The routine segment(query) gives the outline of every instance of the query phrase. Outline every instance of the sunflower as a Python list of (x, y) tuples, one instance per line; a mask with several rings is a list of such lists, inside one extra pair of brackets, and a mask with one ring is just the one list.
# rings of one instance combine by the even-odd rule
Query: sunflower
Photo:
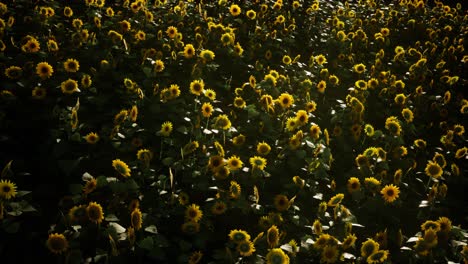
[(355, 87), (362, 91), (367, 90), (367, 82), (363, 80), (357, 80), (355, 83)]
[(212, 101), (214, 101), (216, 98), (216, 92), (214, 90), (210, 89), (206, 89), (205, 91), (204, 89), (204, 93), (205, 97)]
[(363, 257), (367, 257), (374, 253), (378, 251), (380, 246), (377, 242), (372, 239), (368, 238), (367, 241), (363, 242), (361, 246), (361, 256)]
[(340, 204), (344, 197), (344, 194), (342, 193), (338, 193), (340, 194), (337, 194), (331, 198), (330, 199), (327, 204), (328, 206), (333, 207), (338, 206), (336, 205)]
[(61, 91), (65, 94), (72, 94), (80, 91), (78, 88), (78, 82), (72, 79), (69, 79), (61, 83)]
[(369, 167), (370, 164), (369, 159), (366, 155), (362, 154), (359, 154), (355, 159), (356, 165), (358, 168)]
[(425, 173), (426, 175), (437, 179), (441, 177), (443, 173), (443, 171), (440, 165), (436, 162), (432, 161), (428, 161), (427, 165), (425, 169)]
[(267, 163), (267, 160), (265, 158), (257, 156), (252, 156), (254, 157), (250, 157), (249, 161), (252, 166), (252, 169), (255, 169), (264, 170)]
[(178, 29), (177, 28), (173, 26), (169, 26), (166, 31), (167, 36), (171, 39), (174, 39), (178, 33)]
[(323, 80), (321, 80), (316, 86), (318, 92), (320, 93), (324, 93), (324, 92), (326, 88), (326, 82)]
[(184, 48), (183, 55), (184, 53), (184, 57), (190, 59), (188, 58), (193, 58), (195, 55), (195, 49), (193, 45), (191, 44), (186, 44)]
[(367, 258), (367, 262), (368, 264), (383, 263), (388, 258), (389, 252), (388, 250), (378, 250), (368, 256)]
[(26, 42), (21, 48), (23, 52), (30, 53), (35, 53), (39, 51), (40, 49), (40, 44), (38, 40), (33, 37), (29, 36), (29, 38)]
[(450, 219), (446, 217), (440, 217), (437, 221), (439, 224), (440, 228), (440, 232), (447, 233), (449, 233), (452, 229), (452, 223)]
[(161, 126), (161, 127), (160, 131), (159, 131), (162, 136), (168, 137), (171, 133), (173, 129), (173, 125), (172, 122), (168, 121), (164, 122)]
[(294, 102), (294, 100), (293, 96), (288, 93), (283, 93), (279, 96), (278, 101), (283, 109), (287, 109), (287, 108), (291, 107)]
[(232, 143), (236, 146), (240, 146), (244, 144), (246, 140), (246, 137), (242, 134), (240, 134), (232, 138)]
[(426, 220), (421, 226), (421, 230), (424, 231), (430, 229), (432, 229), (436, 231), (436, 232), (440, 230), (440, 223), (438, 221)]
[(281, 248), (273, 248), (275, 249), (271, 249), (266, 256), (266, 263), (269, 264), (289, 264), (290, 262), (290, 260), (287, 254), (285, 254)]
[(340, 255), (337, 247), (336, 246), (332, 246), (328, 245), (324, 247), (321, 254), (321, 263), (335, 263), (338, 259), (339, 255)]
[(116, 159), (112, 161), (112, 165), (117, 172), (121, 175), (125, 177), (130, 177), (131, 175), (131, 171), (127, 164), (119, 159)]
[(215, 58), (215, 56), (214, 52), (208, 49), (204, 49), (206, 50), (201, 51), (199, 56), (205, 63), (211, 61)]
[(23, 72), (22, 68), (17, 66), (11, 66), (7, 68), (6, 68), (4, 72), (7, 77), (11, 79), (17, 79), (21, 77)]
[(399, 196), (400, 191), (398, 187), (392, 184), (388, 185), (387, 185), (379, 192), (383, 195), (382, 196), (386, 202), (391, 203), (395, 201)]
[(164, 62), (161, 60), (157, 60), (154, 62), (154, 66), (153, 67), (155, 72), (162, 72), (165, 68)]
[(132, 211), (131, 216), (131, 221), (132, 227), (136, 230), (140, 230), (142, 227), (142, 214), (139, 208), (136, 208)]
[(67, 240), (65, 236), (63, 234), (53, 233), (49, 235), (46, 244), (48, 249), (53, 253), (56, 254), (60, 254), (66, 251), (67, 251), (69, 245)]
[(79, 70), (80, 66), (79, 62), (76, 60), (72, 58), (68, 58), (64, 63), (64, 67), (65, 71), (72, 73), (77, 72)]
[(81, 85), (85, 88), (87, 88), (91, 86), (92, 82), (91, 76), (87, 74), (86, 75), (85, 73), (81, 79)]
[(352, 193), (360, 190), (360, 183), (359, 179), (355, 177), (352, 177), (348, 179), (347, 186), (348, 192)]
[(17, 188), (16, 184), (12, 182), (9, 180), (0, 180), (0, 198), (2, 198), (8, 200), (16, 196), (17, 193), (16, 188)]
[(86, 207), (85, 205), (77, 205), (79, 206), (74, 206), (69, 210), (68, 214), (68, 218), (69, 218), (71, 223), (77, 223), (82, 221), (86, 219), (87, 218)]
[(128, 115), (128, 111), (126, 110), (122, 110), (114, 116), (114, 125), (119, 125), (126, 120), (126, 119)]
[(274, 205), (277, 210), (281, 212), (284, 211), (288, 210), (290, 203), (288, 197), (284, 195), (280, 194), (279, 194), (274, 197)]
[(308, 113), (314, 112), (316, 109), (317, 104), (313, 101), (309, 101), (308, 103), (307, 101), (305, 108)]
[(233, 229), (235, 230), (231, 230), (228, 236), (229, 236), (230, 240), (238, 244), (244, 241), (250, 241), (250, 236), (246, 231), (238, 229)]
[(52, 75), (54, 71), (52, 66), (46, 62), (41, 62), (37, 64), (36, 69), (36, 73), (40, 78), (45, 79), (50, 78)]
[(316, 219), (313, 224), (312, 227), (314, 233), (318, 235), (322, 234), (323, 228), (321, 223), (319, 219)]
[(243, 163), (239, 157), (234, 155), (227, 159), (227, 165), (231, 171), (234, 171), (242, 168), (243, 164)]
[(461, 148), (457, 149), (455, 153), (455, 157), (456, 159), (460, 159), (467, 155), (468, 151), (468, 148), (466, 147)]
[(95, 202), (90, 202), (86, 208), (86, 212), (89, 220), (94, 223), (99, 224), (101, 223), (104, 218), (103, 210), (100, 204), (99, 204)]
[(248, 10), (246, 13), (247, 17), (251, 20), (254, 20), (256, 17), (256, 12), (253, 10)]
[(228, 117), (227, 115), (223, 114), (221, 115), (220, 115), (216, 118), (215, 125), (216, 127), (224, 130), (228, 130), (231, 126), (231, 122)]
[(355, 72), (359, 74), (365, 73), (363, 72), (366, 70), (366, 66), (364, 64), (360, 63), (361, 64), (357, 64), (353, 66), (354, 73)]
[(95, 178), (89, 179), (91, 180), (86, 181), (85, 186), (84, 185), (83, 190), (84, 194), (88, 194), (94, 191), (97, 187), (97, 180)]
[(236, 182), (231, 180), (229, 189), (230, 195), (231, 198), (236, 199), (240, 196), (241, 192), (241, 186)]
[(279, 242), (279, 235), (280, 237), (279, 231), (276, 225), (272, 225), (268, 230), (267, 233), (267, 237), (266, 235), (267, 242), (270, 248), (273, 248), (277, 246)]
[(242, 97), (235, 97), (233, 104), (236, 108), (238, 108), (242, 109), (246, 107), (246, 103)]
[(194, 252), (189, 256), (188, 260), (188, 264), (196, 264), (200, 262), (203, 256), (203, 253), (200, 251), (196, 251)]
[(254, 243), (250, 241), (246, 240), (245, 240), (238, 243), (237, 248), (237, 250), (241, 256), (247, 257), (252, 255), (255, 250)]
[(93, 132), (89, 132), (91, 133), (88, 133), (85, 137), (86, 142), (89, 144), (95, 144), (99, 141), (99, 137), (97, 133)]
[(229, 12), (230, 12), (232, 16), (237, 16), (241, 14), (241, 9), (238, 5), (234, 4), (230, 6)]
[(314, 57), (316, 58), (314, 58), (315, 62), (319, 65), (322, 65), (327, 63), (327, 60), (325, 56), (321, 54)]
[(182, 224), (181, 228), (183, 232), (189, 234), (189, 235), (193, 235), (199, 232), (200, 228), (200, 224), (196, 222), (189, 221)]
[(220, 215), (224, 213), (227, 209), (227, 204), (222, 201), (217, 201), (212, 205), (211, 209), (211, 213), (215, 215)]
[(385, 124), (385, 128), (391, 132), (393, 134), (397, 136), (399, 136), (401, 132), (401, 127), (396, 117), (392, 116), (387, 118)]
[(314, 124), (309, 128), (309, 133), (310, 137), (316, 140), (320, 137), (321, 131), (320, 127), (318, 125)]
[(437, 245), (438, 241), (437, 231), (431, 228), (424, 230), (424, 237), (423, 237), (426, 247), (431, 248), (435, 247)]
[(190, 92), (195, 95), (199, 96), (203, 93), (204, 89), (204, 84), (203, 80), (195, 80), (190, 83)]
[(271, 149), (271, 148), (269, 144), (263, 141), (263, 142), (258, 143), (256, 149), (258, 154), (264, 156), (268, 155), (270, 153)]
[(357, 237), (353, 234), (348, 234), (344, 240), (343, 241), (341, 245), (344, 251), (345, 250), (349, 248), (355, 246), (355, 241), (356, 243)]

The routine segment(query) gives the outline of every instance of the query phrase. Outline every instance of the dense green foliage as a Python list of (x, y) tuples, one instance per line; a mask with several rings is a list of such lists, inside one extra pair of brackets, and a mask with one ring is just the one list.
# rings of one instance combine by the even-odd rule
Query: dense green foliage
[(26, 1), (0, 2), (0, 161), (4, 166), (0, 181), (0, 238), (0, 255), (23, 247), (32, 254), (8, 257), (5, 261), (31, 260), (36, 256), (67, 263), (95, 262), (100, 263), (154, 262), (160, 263), (423, 263), (468, 262), (467, 206), (463, 194), (468, 185), (466, 164), (467, 152), (464, 123), (468, 109), (468, 100), (464, 98), (466, 79), (468, 15), (464, 7), (404, 0), (390, 5), (377, 0), (340, 2), (326, 1), (212, 1), (134, 0)]

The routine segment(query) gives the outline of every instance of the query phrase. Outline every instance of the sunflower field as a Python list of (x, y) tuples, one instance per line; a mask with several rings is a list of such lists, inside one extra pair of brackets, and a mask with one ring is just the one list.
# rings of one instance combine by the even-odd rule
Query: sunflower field
[(464, 91), (468, 83), (467, 51), (468, 13), (462, 3), (418, 0), (383, 1), (379, 0), (334, 1), (318, 0), (107, 0), (0, 0), (0, 254), (2, 263), (29, 263), (43, 259), (52, 263), (378, 263), (468, 263), (468, 206), (465, 193), (468, 188), (468, 149), (464, 126), (468, 109)]

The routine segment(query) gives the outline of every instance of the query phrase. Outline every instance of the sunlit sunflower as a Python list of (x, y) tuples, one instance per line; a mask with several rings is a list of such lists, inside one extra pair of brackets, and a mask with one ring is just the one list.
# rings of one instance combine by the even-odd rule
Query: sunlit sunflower
[(318, 92), (320, 93), (324, 93), (325, 90), (327, 86), (325, 81), (323, 80), (321, 80), (321, 81), (317, 83), (316, 87)]
[(240, 194), (241, 194), (241, 190), (242, 190), (240, 185), (236, 182), (231, 180), (229, 190), (231, 199), (232, 198), (235, 199), (239, 198)]
[(40, 49), (40, 44), (38, 40), (33, 37), (29, 36), (27, 37), (29, 37), (25, 44), (21, 47), (21, 49), (23, 52), (30, 53), (35, 53), (39, 51)]
[(186, 44), (184, 48), (183, 55), (184, 53), (184, 57), (190, 59), (188, 58), (193, 58), (195, 55), (195, 49), (193, 45), (191, 44)]
[(68, 242), (66, 238), (63, 234), (53, 233), (49, 235), (46, 244), (48, 249), (53, 253), (56, 254), (60, 254), (66, 252), (69, 246)]
[(392, 116), (387, 118), (385, 124), (385, 128), (390, 131), (393, 135), (399, 136), (401, 132), (401, 128), (400, 124), (397, 119), (396, 117)]
[(99, 141), (99, 137), (97, 133), (93, 132), (89, 132), (91, 133), (88, 133), (85, 137), (86, 142), (89, 144), (95, 144)]
[(217, 117), (215, 121), (215, 125), (216, 127), (224, 130), (228, 130), (231, 126), (231, 122), (226, 114), (222, 114), (218, 116)]
[(227, 209), (227, 204), (222, 201), (217, 201), (212, 205), (211, 209), (211, 213), (215, 215), (220, 215), (224, 213)]
[(203, 256), (203, 253), (200, 251), (196, 251), (194, 252), (189, 256), (188, 260), (188, 264), (198, 264), (201, 260)]
[(355, 177), (352, 177), (348, 179), (347, 186), (348, 192), (352, 193), (360, 190), (360, 183), (359, 179)]
[(89, 220), (94, 223), (99, 224), (101, 223), (104, 218), (104, 214), (101, 205), (95, 202), (90, 202), (86, 208), (87, 215)]
[(288, 209), (290, 205), (288, 197), (285, 195), (279, 194), (274, 197), (274, 204), (276, 209), (281, 212), (284, 211), (288, 210)]
[(199, 96), (203, 93), (205, 84), (203, 80), (195, 80), (190, 83), (190, 92), (195, 95)]
[(201, 51), (199, 56), (205, 63), (214, 60), (215, 56), (214, 52), (210, 50), (206, 49), (205, 49)]
[(413, 121), (414, 117), (413, 112), (408, 108), (404, 108), (401, 113), (403, 117), (407, 123), (411, 123)]
[(387, 260), (389, 253), (389, 251), (387, 250), (380, 250), (376, 251), (367, 257), (367, 263), (369, 264), (384, 263), (386, 259)]
[(327, 60), (325, 56), (321, 54), (314, 57), (316, 58), (314, 58), (315, 62), (319, 65), (322, 65), (327, 63)]
[(315, 111), (317, 106), (317, 105), (314, 101), (310, 101), (308, 102), (307, 102), (305, 107), (307, 112), (310, 113)]
[(16, 188), (17, 188), (16, 184), (12, 182), (9, 180), (2, 180), (4, 179), (0, 180), (0, 198), (2, 198), (8, 200), (16, 196), (17, 193)]
[(212, 101), (214, 101), (216, 98), (216, 92), (214, 90), (210, 89), (205, 89), (204, 92), (205, 97)]
[(174, 39), (178, 33), (178, 29), (177, 28), (173, 26), (169, 26), (166, 31), (167, 36), (171, 39)]
[(241, 242), (246, 241), (250, 241), (250, 236), (246, 231), (238, 229), (233, 229), (235, 230), (231, 230), (228, 236), (229, 236), (230, 240), (238, 244)]
[(78, 71), (80, 67), (80, 65), (78, 61), (72, 58), (68, 58), (64, 63), (64, 67), (65, 71), (73, 73)]
[(383, 195), (382, 196), (386, 202), (391, 203), (395, 201), (399, 196), (400, 191), (398, 187), (392, 184), (388, 185), (387, 185), (379, 192)]
[(378, 251), (380, 246), (377, 242), (372, 239), (368, 238), (367, 241), (363, 242), (361, 246), (361, 256), (366, 258), (372, 254)]
[(257, 156), (252, 156), (254, 157), (250, 157), (249, 161), (252, 166), (252, 169), (255, 169), (264, 170), (266, 166), (267, 162), (267, 160), (265, 158)]
[(61, 91), (65, 94), (72, 94), (80, 91), (78, 88), (78, 82), (72, 79), (69, 79), (61, 83)]
[(41, 62), (37, 64), (36, 69), (36, 73), (40, 78), (45, 79), (50, 78), (52, 75), (54, 71), (52, 66), (46, 62)]
[(342, 199), (343, 201), (344, 195), (343, 193), (338, 193), (340, 194), (337, 194), (331, 198), (330, 199), (327, 204), (329, 206), (334, 207), (341, 203)]
[(135, 208), (131, 213), (131, 216), (130, 216), (132, 227), (136, 230), (140, 230), (142, 227), (142, 214), (139, 208)]
[(264, 156), (268, 155), (270, 153), (271, 149), (271, 148), (269, 144), (263, 141), (263, 142), (258, 143), (256, 149), (258, 154)]
[(168, 137), (171, 133), (173, 129), (173, 125), (172, 122), (168, 121), (164, 122), (161, 126), (160, 133), (162, 136)]
[(353, 66), (354, 73), (355, 72), (359, 74), (365, 73), (363, 72), (366, 70), (366, 66), (364, 64), (360, 63)]
[(283, 93), (279, 96), (278, 101), (283, 109), (287, 109), (287, 108), (291, 107), (294, 102), (294, 100), (293, 96), (288, 93)]
[(157, 60), (154, 62), (154, 66), (153, 67), (155, 72), (162, 72), (165, 68), (164, 62), (161, 60)]
[(230, 12), (232, 16), (237, 16), (241, 14), (241, 9), (238, 5), (234, 4), (230, 6), (229, 12)]
[(266, 256), (266, 263), (269, 264), (289, 264), (290, 262), (289, 256), (286, 254), (284, 252), (281, 248), (273, 248), (275, 249), (271, 249)]
[(425, 169), (425, 173), (426, 175), (437, 179), (441, 177), (443, 173), (443, 171), (440, 165), (436, 162), (432, 161), (428, 161), (428, 162)]
[(202, 115), (207, 118), (211, 116), (213, 112), (213, 107), (210, 102), (207, 102), (203, 103), (203, 104), (201, 108)]
[(227, 159), (226, 163), (230, 170), (233, 171), (237, 170), (242, 168), (243, 164), (243, 163), (239, 157), (234, 155)]
[(130, 177), (131, 175), (131, 171), (127, 164), (119, 159), (116, 159), (112, 161), (112, 165), (117, 172), (121, 175), (125, 177)]
[(255, 250), (256, 250), (253, 242), (247, 240), (241, 241), (243, 242), (238, 243), (237, 248), (236, 248), (240, 255), (246, 257), (251, 256)]
[(268, 230), (267, 233), (267, 237), (266, 235), (267, 242), (270, 248), (273, 248), (277, 246), (279, 242), (279, 237), (280, 235), (279, 230), (276, 225), (272, 225)]
[(238, 96), (239, 97), (235, 97), (234, 100), (233, 105), (237, 108), (238, 108), (242, 109), (246, 107), (246, 103), (243, 98)]

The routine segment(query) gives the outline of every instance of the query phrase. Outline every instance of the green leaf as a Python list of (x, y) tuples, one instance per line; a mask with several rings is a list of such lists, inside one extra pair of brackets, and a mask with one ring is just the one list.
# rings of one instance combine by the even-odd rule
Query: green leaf
[(141, 241), (140, 241), (139, 245), (140, 247), (149, 251), (151, 251), (154, 247), (154, 242), (152, 238), (153, 237), (147, 237), (145, 238)]

